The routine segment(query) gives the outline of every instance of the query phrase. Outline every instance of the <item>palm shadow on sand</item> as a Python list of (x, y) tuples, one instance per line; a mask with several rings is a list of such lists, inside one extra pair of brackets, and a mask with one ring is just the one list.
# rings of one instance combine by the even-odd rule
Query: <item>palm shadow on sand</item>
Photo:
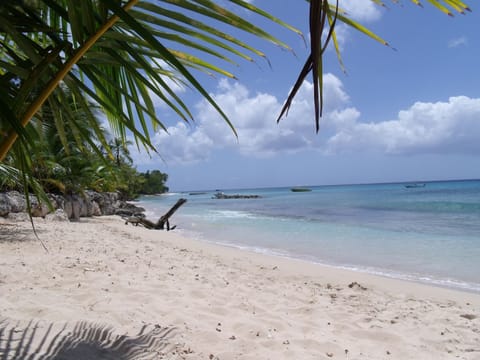
[(170, 353), (175, 346), (172, 342), (176, 332), (175, 328), (163, 328), (158, 325), (143, 326), (136, 336), (116, 335), (110, 327), (86, 322), (79, 322), (72, 325), (67, 324), (59, 326), (58, 324), (31, 321), (23, 326), (19, 323), (13, 325), (6, 320), (0, 320), (0, 360), (85, 360), (89, 359), (102, 360), (139, 360), (162, 359), (166, 354)]

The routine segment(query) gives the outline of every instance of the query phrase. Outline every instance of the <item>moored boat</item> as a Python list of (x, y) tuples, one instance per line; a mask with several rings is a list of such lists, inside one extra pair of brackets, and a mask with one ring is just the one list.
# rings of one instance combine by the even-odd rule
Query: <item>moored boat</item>
[(298, 187), (294, 187), (296, 188), (291, 188), (291, 191), (294, 192), (307, 192), (312, 191), (312, 190), (308, 188)]

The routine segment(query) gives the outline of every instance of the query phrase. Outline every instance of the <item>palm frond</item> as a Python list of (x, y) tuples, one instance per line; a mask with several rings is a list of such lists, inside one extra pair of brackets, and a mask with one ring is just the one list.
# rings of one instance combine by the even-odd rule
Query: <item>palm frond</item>
[[(147, 1), (86, 0), (81, 2), (69, 0), (38, 0), (35, 8), (27, 6), (26, 1), (16, 5), (0, 5), (0, 17), (5, 20), (0, 30), (0, 41), (5, 43), (12, 54), (0, 67), (0, 73), (13, 71), (21, 86), (11, 97), (18, 99), (17, 105), (23, 107), (15, 112), (16, 123), (23, 127), (31, 120), (54, 90), (62, 81), (78, 88), (78, 82), (66, 81), (68, 73), (71, 77), (84, 77), (88, 85), (95, 88), (99, 104), (103, 107), (116, 134), (125, 140), (127, 131), (133, 132), (135, 139), (151, 150), (150, 135), (150, 122), (154, 130), (166, 128), (156, 114), (148, 87), (182, 118), (188, 122), (193, 118), (185, 105), (162, 77), (169, 77), (175, 81), (184, 82), (201, 94), (218, 112), (235, 133), (233, 125), (224, 113), (187, 68), (217, 73), (230, 77), (234, 75), (211, 62), (182, 50), (169, 47), (174, 44), (212, 56), (231, 64), (235, 62), (233, 55), (252, 62), (252, 57), (248, 52), (264, 58), (263, 53), (212, 25), (212, 20), (254, 35), (288, 49), (287, 45), (251, 22), (209, 0), (162, 1), (155, 3)], [(236, 0), (231, 3), (245, 9), (298, 33), (299, 31), (243, 0)], [(11, 129), (7, 139), (0, 144), (0, 158), (4, 158), (7, 152), (20, 133), (16, 129)], [(30, 97), (33, 83), (38, 91), (34, 97)], [(29, 29), (25, 25), (33, 22), (38, 25)], [(195, 16), (187, 16), (181, 12), (192, 11)], [(159, 67), (160, 59), (169, 69)], [(42, 28), (49, 30), (44, 32), (34, 31)], [(137, 119), (139, 127), (133, 122)], [(151, 82), (156, 84), (152, 89)], [(33, 67), (35, 71), (27, 71)]]

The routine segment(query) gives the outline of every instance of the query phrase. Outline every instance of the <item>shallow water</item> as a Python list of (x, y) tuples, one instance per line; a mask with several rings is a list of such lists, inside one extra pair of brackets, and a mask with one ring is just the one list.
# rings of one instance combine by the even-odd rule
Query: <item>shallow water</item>
[(407, 188), (402, 184), (378, 184), (310, 187), (310, 192), (291, 192), (289, 188), (256, 189), (223, 191), (227, 194), (259, 194), (261, 199), (212, 199), (214, 192), (199, 195), (177, 194), (144, 197), (140, 199), (140, 204), (145, 207), (149, 218), (158, 218), (181, 196), (189, 200), (174, 216), (171, 221), (180, 230), (195, 238), (216, 242), (260, 252), (305, 259), (310, 261), (398, 278), (415, 280), (472, 291), (480, 292), (480, 181), (450, 181), (446, 182), (428, 182), (425, 187)]

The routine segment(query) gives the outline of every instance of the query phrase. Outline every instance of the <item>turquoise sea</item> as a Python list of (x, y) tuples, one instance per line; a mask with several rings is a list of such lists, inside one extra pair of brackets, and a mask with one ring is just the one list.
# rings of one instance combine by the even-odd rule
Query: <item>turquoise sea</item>
[(373, 184), (307, 187), (312, 191), (304, 192), (292, 192), (290, 188), (273, 188), (230, 190), (221, 190), (226, 194), (254, 194), (262, 197), (251, 199), (213, 199), (215, 191), (196, 193), (176, 193), (142, 197), (139, 202), (147, 210), (146, 214), (149, 219), (157, 219), (182, 196), (188, 200), (172, 218), (170, 223), (177, 225), (177, 231), (199, 240), (214, 242), (258, 252), (302, 259), (313, 262), (391, 277), (423, 282), (480, 293), (480, 180), (424, 182), (418, 187), (407, 188), (405, 183)]

